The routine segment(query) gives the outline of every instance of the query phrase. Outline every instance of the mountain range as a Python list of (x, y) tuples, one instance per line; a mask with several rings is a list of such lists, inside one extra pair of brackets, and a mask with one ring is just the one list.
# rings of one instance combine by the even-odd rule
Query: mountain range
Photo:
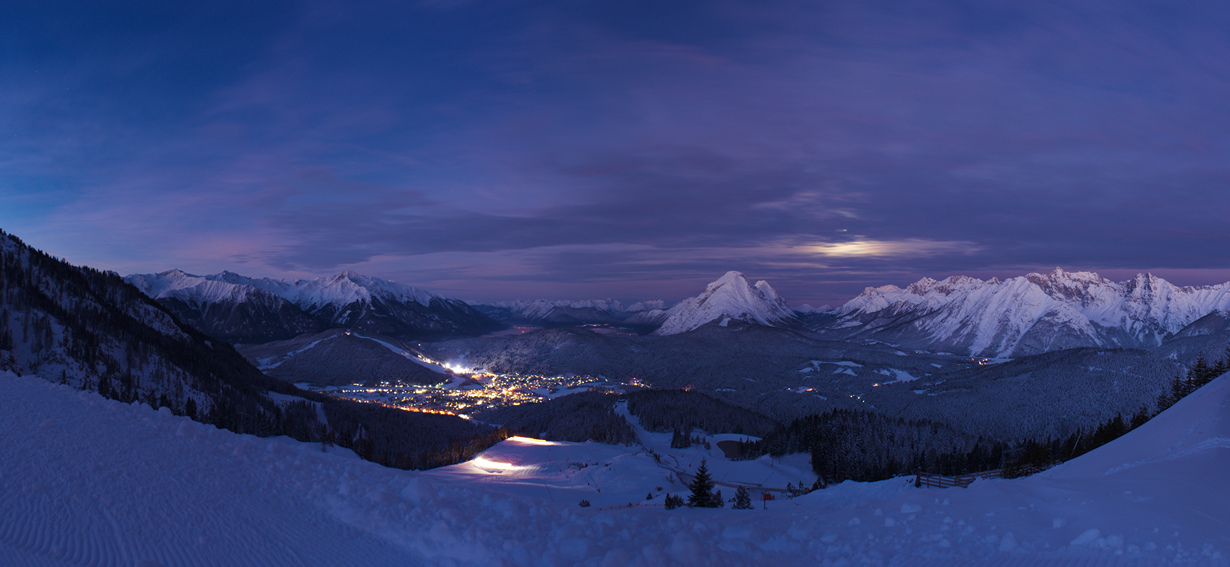
[(658, 335), (680, 334), (711, 324), (724, 327), (733, 322), (814, 332), (834, 340), (874, 340), (910, 348), (980, 357), (1008, 358), (1081, 347), (1154, 349), (1171, 337), (1193, 335), (1182, 330), (1204, 317), (1217, 318), (1201, 328), (1224, 327), (1221, 314), (1230, 309), (1230, 284), (1179, 287), (1145, 272), (1123, 282), (1114, 282), (1090, 272), (1068, 272), (1058, 268), (1048, 274), (1033, 273), (1004, 280), (955, 276), (940, 280), (924, 278), (902, 289), (894, 285), (868, 288), (839, 308), (790, 307), (766, 280), (751, 284), (744, 274), (732, 270), (708, 285), (702, 292), (667, 309), (663, 301), (640, 302), (627, 306), (614, 299), (575, 301), (520, 301), (472, 305), (411, 286), (347, 272), (328, 277), (294, 281), (251, 278), (228, 272), (200, 277), (177, 270), (154, 274), (137, 274), (124, 278), (188, 323), (214, 337), (236, 343), (257, 344), (338, 329), (350, 329), (408, 340), (435, 340), (484, 334), (510, 324), (557, 326), (600, 324), (627, 326)]
[[(1083, 347), (1156, 349), (1168, 339), (1223, 334), (1228, 323), (1224, 315), (1230, 308), (1230, 283), (1207, 286), (1177, 286), (1146, 272), (1124, 282), (1113, 282), (1091, 272), (1068, 272), (1058, 268), (1047, 274), (1032, 273), (1004, 280), (955, 276), (940, 280), (924, 278), (902, 289), (896, 286), (871, 287), (839, 308), (790, 307), (766, 280), (751, 284), (743, 274), (732, 270), (708, 285), (699, 295), (685, 299), (667, 310), (659, 301), (653, 308), (624, 309), (613, 299), (585, 302), (523, 302), (509, 305), (526, 321), (542, 323), (620, 323), (651, 327), (655, 335), (681, 334), (711, 324), (724, 327), (732, 322), (790, 329), (806, 328), (827, 338), (842, 340), (874, 340), (905, 347), (977, 357), (1009, 358)], [(1186, 329), (1202, 319), (1198, 329)]]
[(230, 272), (202, 276), (171, 270), (156, 274), (135, 274), (124, 278), (188, 323), (212, 336), (234, 343), (263, 343), (336, 328), (358, 329), (370, 333), (408, 339), (435, 339), (480, 334), (499, 329), (502, 325), (462, 301), (391, 281), (345, 272), (327, 277), (293, 281), (251, 278)]
[(1144, 272), (1127, 281), (1115, 283), (1090, 272), (1067, 272), (1057, 268), (1046, 275), (1034, 273), (1001, 281), (957, 276), (938, 281), (926, 277), (903, 289), (893, 286), (869, 288), (840, 308), (838, 319), (821, 332), (846, 338), (873, 339), (907, 346), (987, 357), (1014, 357), (1079, 347), (1127, 348), (1155, 348), (1201, 318), (1230, 310), (1230, 284), (1180, 287)]

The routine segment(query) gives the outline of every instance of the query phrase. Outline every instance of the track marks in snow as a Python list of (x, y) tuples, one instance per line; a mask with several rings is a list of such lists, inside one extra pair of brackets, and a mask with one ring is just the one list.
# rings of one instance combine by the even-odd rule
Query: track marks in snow
[[(389, 564), (394, 557), (407, 558), (405, 550), (394, 551), (388, 543), (332, 518), (331, 511), (313, 504), (312, 494), (335, 483), (326, 464), (340, 461), (380, 469), (340, 451), (320, 456), (319, 447), (286, 440), (238, 436), (145, 407), (129, 406), (33, 379), (0, 376), (0, 431), (5, 431), (8, 450), (28, 458), (0, 460), (0, 557), (43, 557), (51, 564), (100, 565), (133, 565), (146, 561), (179, 566), (231, 564), (273, 567), (310, 564)], [(7, 565), (39, 564), (25, 559)], [(31, 412), (47, 418), (29, 420)]]
[[(915, 489), (907, 478), (873, 483), (845, 483), (795, 499), (770, 502), (768, 511), (625, 509), (581, 509), (573, 501), (538, 497), (541, 486), (499, 492), (484, 483), (392, 470), (361, 461), (345, 450), (233, 434), (140, 407), (127, 406), (33, 379), (0, 374), (0, 431), (5, 431), (5, 452), (26, 457), (0, 460), (0, 565), (134, 565), (145, 561), (171, 565), (516, 565), (981, 564), (1038, 565), (1199, 563), (1224, 565), (1230, 527), (1224, 515), (1226, 450), (1225, 401), (1196, 408), (1190, 396), (1158, 419), (1080, 459), (1029, 479), (981, 481), (964, 490)], [(1177, 436), (1201, 451), (1114, 475), (1101, 475), (1108, 467), (1149, 457), (1135, 447), (1172, 447)], [(646, 475), (615, 470), (626, 465), (611, 457), (610, 477), (630, 484), (602, 492), (644, 497)], [(1222, 379), (1196, 395), (1230, 400), (1230, 383)], [(531, 465), (526, 451), (505, 455), (510, 464)], [(1099, 532), (1084, 545), (1072, 545), (1091, 529)], [(1204, 440), (1184, 433), (1202, 427)], [(1092, 456), (1092, 466), (1072, 466)]]

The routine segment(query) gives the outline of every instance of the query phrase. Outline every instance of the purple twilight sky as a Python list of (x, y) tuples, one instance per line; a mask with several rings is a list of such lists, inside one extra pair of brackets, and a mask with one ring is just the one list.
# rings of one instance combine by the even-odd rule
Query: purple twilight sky
[(957, 274), (1008, 277), (1059, 266), (1120, 279), (1148, 270), (1184, 285), (1230, 281), (1230, 4), (1211, 2), (476, 2), (435, 0), (414, 2), (12, 2), (0, 6), (0, 228), (68, 261), (126, 273), (170, 270), (295, 278), (353, 270), (468, 299), (557, 298), (681, 299), (732, 268), (769, 281), (792, 303), (840, 303), (865, 287)]

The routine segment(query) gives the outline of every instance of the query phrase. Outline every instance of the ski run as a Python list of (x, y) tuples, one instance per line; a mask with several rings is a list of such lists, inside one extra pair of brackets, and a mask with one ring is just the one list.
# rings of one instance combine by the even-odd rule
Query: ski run
[[(362, 461), (346, 450), (288, 440), (238, 435), (141, 405), (127, 405), (32, 377), (0, 373), (0, 429), (6, 432), (0, 479), (0, 565), (190, 566), (195, 565), (730, 565), (868, 564), (1123, 565), (1181, 564), (1224, 565), (1230, 550), (1230, 379), (1223, 376), (1133, 432), (1078, 459), (1032, 477), (1015, 480), (979, 480), (967, 489), (914, 488), (911, 478), (837, 485), (798, 498), (759, 502), (754, 510), (662, 508), (663, 493), (686, 494), (686, 487), (642, 448), (510, 438), (467, 463), (425, 472), (404, 472)], [(660, 455), (684, 467), (707, 457), (718, 479), (784, 467), (783, 479), (807, 469), (806, 462), (723, 462), (718, 451), (694, 447)], [(643, 432), (647, 446), (660, 446), (666, 438)]]

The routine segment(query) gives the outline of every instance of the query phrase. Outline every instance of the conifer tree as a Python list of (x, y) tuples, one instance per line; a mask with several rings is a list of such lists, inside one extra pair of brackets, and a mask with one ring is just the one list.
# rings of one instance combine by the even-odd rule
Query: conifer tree
[(676, 428), (672, 436), (671, 445), (672, 448), (687, 448), (692, 445), (691, 432), (692, 427), (688, 427), (683, 430)]
[(694, 480), (689, 486), (691, 493), (688, 499), (688, 507), (720, 507), (720, 502), (715, 501), (721, 498), (712, 492), (714, 485), (710, 475), (707, 469), (707, 462), (702, 459), (702, 463), (697, 470)]
[(732, 508), (741, 510), (748, 509), (752, 509), (751, 499), (748, 491), (744, 486), (739, 486), (736, 493), (735, 502)]
[(682, 497), (674, 495), (667, 493), (665, 500), (665, 508), (668, 510), (672, 510), (684, 505)]

